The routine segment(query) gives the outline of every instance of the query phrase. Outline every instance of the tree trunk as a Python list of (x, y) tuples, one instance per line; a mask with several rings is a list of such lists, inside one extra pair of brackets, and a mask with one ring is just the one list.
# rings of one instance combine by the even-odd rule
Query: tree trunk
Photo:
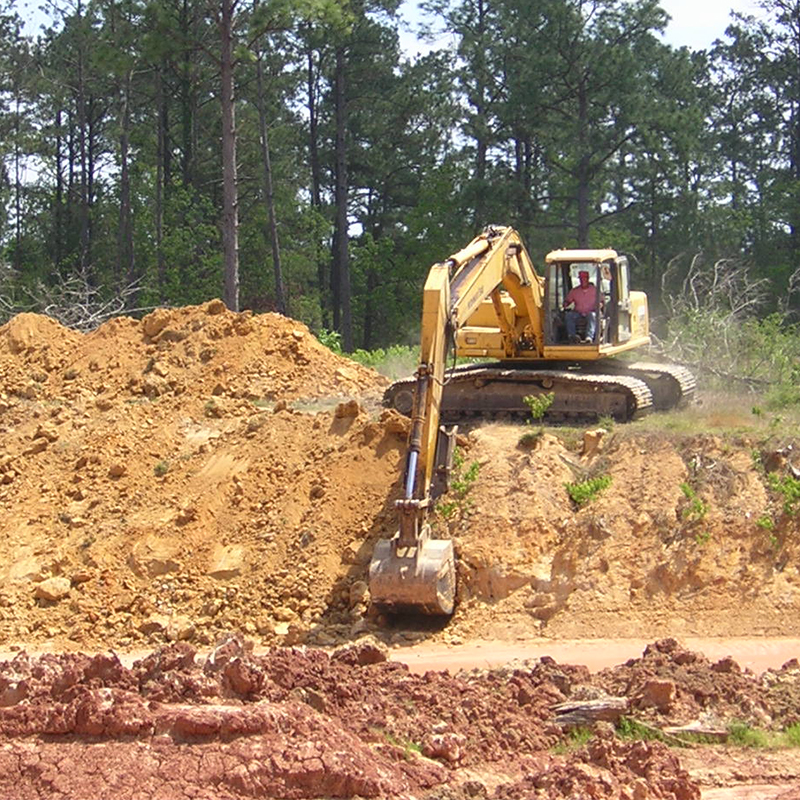
[(488, 146), (488, 104), (486, 78), (486, 62), (484, 46), (484, 38), (486, 34), (486, 17), (488, 9), (485, 0), (478, 0), (477, 5), (478, 18), (476, 35), (478, 40), (476, 79), (475, 121), (476, 151), (475, 174), (477, 190), (475, 198), (474, 218), (473, 222), (475, 230), (481, 229), (487, 225), (485, 196), (486, 192), (486, 173)]
[(56, 112), (55, 121), (55, 174), (56, 184), (54, 218), (54, 268), (59, 269), (63, 255), (63, 240), (64, 232), (63, 215), (64, 193), (63, 158), (62, 110), (59, 106)]
[(338, 47), (336, 53), (334, 98), (336, 127), (335, 158), (336, 174), (335, 199), (336, 213), (334, 243), (334, 311), (341, 308), (340, 329), (342, 336), (342, 345), (345, 352), (352, 352), (353, 346), (348, 230), (348, 185), (346, 137), (347, 116), (345, 82), (345, 52), (343, 47)]
[[(121, 96), (120, 157), (120, 195), (118, 245), (118, 280), (121, 285), (123, 278), (129, 286), (136, 280), (134, 258), (129, 160), (131, 74), (129, 70), (125, 75)], [(135, 297), (131, 295), (131, 300), (135, 304)]]
[(22, 243), (22, 211), (21, 194), (22, 190), (21, 171), (21, 156), (20, 139), (21, 129), (20, 122), (21, 118), (19, 89), (15, 86), (15, 97), (14, 140), (14, 158), (15, 180), (14, 196), (15, 218), (15, 241), (14, 264), (15, 269), (20, 269), (22, 255), (21, 251)]
[(166, 267), (164, 251), (164, 219), (165, 185), (169, 179), (169, 150), (167, 132), (167, 126), (168, 122), (166, 96), (164, 89), (164, 65), (162, 64), (157, 75), (156, 99), (158, 108), (157, 158), (156, 173), (154, 220), (155, 226), (157, 270), (157, 278), (160, 300), (164, 302), (166, 285)]
[[(314, 49), (311, 42), (311, 24), (306, 27), (308, 39), (306, 82), (307, 80), (307, 107), (309, 122), (309, 157), (311, 173), (311, 196), (312, 206), (319, 210), (322, 204), (321, 199), (321, 192), (322, 172), (319, 153), (316, 75), (314, 59)], [(317, 280), (320, 297), (320, 309), (323, 327), (330, 327), (327, 265), (325, 259), (320, 257), (317, 263)]]
[(282, 315), (287, 315), (287, 303), (283, 281), (281, 260), (275, 206), (269, 144), (264, 92), (262, 62), (260, 57), (257, 62), (257, 86), (259, 119), (263, 170), (263, 191), (268, 213), (268, 224), (265, 231), (265, 238), (267, 242), (271, 242), (275, 288), (275, 300), (277, 309)]
[[(82, 41), (77, 56), (77, 117), (78, 139), (78, 157), (80, 173), (79, 182), (79, 265), (82, 276), (87, 276), (89, 267), (89, 218), (87, 134), (87, 121), (86, 100), (84, 80), (84, 49)], [(83, 13), (79, 2), (77, 12), (79, 16)]]
[(581, 81), (578, 91), (578, 121), (579, 129), (580, 157), (577, 174), (577, 208), (578, 212), (577, 229), (577, 244), (579, 248), (587, 248), (589, 241), (589, 197), (590, 163), (588, 135), (588, 101), (585, 83)]
[(192, 76), (192, 49), (191, 22), (189, 6), (189, 0), (183, 0), (180, 17), (181, 33), (186, 44), (183, 48), (180, 75), (182, 157), (181, 164), (182, 181), (184, 186), (193, 186), (194, 174), (194, 94)]
[(222, 151), (223, 197), (222, 230), (224, 282), (223, 300), (231, 311), (239, 311), (238, 219), (236, 143), (233, 70), (233, 24), (236, 4), (235, 0), (222, 0), (219, 27), (221, 38), (221, 89), (220, 93), (222, 116)]

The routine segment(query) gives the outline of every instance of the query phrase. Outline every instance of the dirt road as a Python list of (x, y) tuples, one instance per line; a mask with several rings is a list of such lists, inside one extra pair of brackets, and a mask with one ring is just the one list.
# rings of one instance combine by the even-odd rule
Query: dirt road
[[(513, 642), (497, 641), (473, 641), (459, 645), (446, 646), (439, 643), (427, 643), (392, 650), (391, 659), (407, 664), (412, 672), (423, 673), (428, 670), (451, 670), (497, 667), (517, 659), (537, 658), (547, 655), (564, 664), (584, 665), (592, 672), (621, 664), (629, 659), (640, 657), (650, 639), (584, 639), (562, 640), (541, 639)], [(768, 669), (777, 669), (794, 657), (800, 659), (800, 638), (779, 637), (775, 638), (681, 638), (682, 642), (688, 649), (703, 653), (711, 662), (730, 656), (742, 667), (760, 673)]]

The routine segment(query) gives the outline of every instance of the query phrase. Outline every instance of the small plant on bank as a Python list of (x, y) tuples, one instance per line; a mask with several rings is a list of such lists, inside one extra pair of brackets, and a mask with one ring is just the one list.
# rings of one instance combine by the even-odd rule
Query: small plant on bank
[(565, 755), (579, 749), (587, 744), (593, 737), (594, 733), (591, 727), (579, 726), (569, 730), (566, 734), (566, 739), (552, 748), (552, 752), (556, 755)]
[[(553, 403), (555, 399), (554, 393), (540, 395), (529, 395), (524, 397), (523, 401), (528, 407), (532, 417), (537, 424), (533, 426), (522, 435), (519, 440), (519, 444), (523, 446), (531, 446), (536, 444), (543, 434), (544, 430), (542, 425), (542, 421), (546, 413)], [(527, 420), (527, 424), (530, 426), (531, 422)]]
[(155, 464), (154, 470), (154, 474), (158, 477), (162, 477), (168, 473), (169, 469), (169, 465), (167, 461), (163, 460)]
[(689, 502), (689, 506), (682, 513), (683, 518), (692, 521), (700, 521), (704, 519), (709, 509), (708, 504), (698, 497), (696, 493), (689, 484), (684, 482), (680, 486), (682, 492)]
[(611, 484), (612, 480), (611, 475), (605, 475), (585, 480), (580, 482), (566, 483), (565, 487), (572, 501), (580, 508), (592, 501)]
[(610, 432), (614, 429), (616, 422), (612, 416), (608, 415), (603, 415), (598, 418), (597, 423), (598, 427), (602, 428)]
[(383, 731), (383, 735), (387, 743), (403, 751), (403, 756), (406, 761), (411, 760), (413, 754), (418, 755), (422, 753), (422, 746), (418, 743), (412, 740), (399, 738), (387, 731)]
[(775, 473), (768, 474), (768, 481), (770, 488), (781, 496), (783, 500), (783, 509), (786, 514), (790, 516), (795, 514), (800, 506), (800, 480), (797, 479), (790, 475), (779, 476)]
[(707, 530), (699, 532), (695, 535), (695, 541), (697, 545), (702, 547), (710, 541), (711, 533)]
[(774, 531), (775, 525), (773, 519), (768, 515), (764, 514), (756, 520), (756, 524), (761, 528), (768, 531)]
[(449, 520), (462, 514), (471, 504), (467, 495), (478, 478), (480, 467), (479, 461), (473, 461), (466, 467), (463, 451), (456, 447), (453, 458), (453, 470), (448, 497), (453, 498), (437, 504), (436, 509), (445, 519)]

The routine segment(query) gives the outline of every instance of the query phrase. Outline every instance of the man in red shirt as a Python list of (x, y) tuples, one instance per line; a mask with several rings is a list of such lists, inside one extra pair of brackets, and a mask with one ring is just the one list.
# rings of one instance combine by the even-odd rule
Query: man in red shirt
[(580, 317), (586, 317), (586, 330), (584, 342), (589, 343), (594, 342), (596, 331), (596, 304), (597, 298), (596, 287), (589, 280), (589, 271), (579, 271), (579, 285), (571, 289), (565, 298), (564, 307), (573, 306), (573, 310), (566, 310), (565, 319), (569, 340), (573, 343), (580, 341), (577, 332), (577, 323)]

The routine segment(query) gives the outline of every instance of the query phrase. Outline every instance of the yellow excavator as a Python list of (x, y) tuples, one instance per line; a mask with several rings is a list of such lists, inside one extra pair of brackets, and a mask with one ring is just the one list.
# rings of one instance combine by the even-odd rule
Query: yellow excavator
[[(518, 233), (510, 227), (491, 226), (466, 247), (430, 269), (423, 292), (420, 362), (413, 377), (390, 385), (383, 403), (411, 417), (401, 499), (396, 502), (400, 528), (393, 538), (378, 541), (368, 571), (372, 603), (387, 611), (447, 615), (453, 612), (456, 593), (455, 556), (451, 540), (433, 539), (426, 516), (438, 497), (449, 489), (457, 427), (441, 423), (488, 417), (530, 416), (525, 396), (554, 395), (546, 419), (590, 421), (606, 416), (625, 422), (653, 410), (667, 409), (686, 403), (696, 389), (693, 375), (681, 366), (618, 360), (613, 356), (650, 344), (647, 295), (630, 289), (628, 260), (613, 249), (552, 250), (545, 258), (544, 275), (538, 275)], [(593, 286), (593, 309), (572, 310), (575, 286)], [(455, 356), (476, 359), (475, 363), (447, 369), (448, 352)]]

